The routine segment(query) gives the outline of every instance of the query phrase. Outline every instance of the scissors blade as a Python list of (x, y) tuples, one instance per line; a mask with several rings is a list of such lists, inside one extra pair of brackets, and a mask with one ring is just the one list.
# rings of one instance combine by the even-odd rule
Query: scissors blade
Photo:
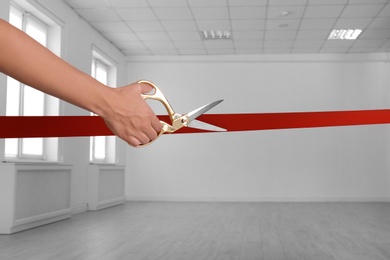
[(196, 118), (203, 114), (217, 105), (223, 101), (224, 100), (218, 100), (203, 106), (190, 112), (186, 114), (188, 117), (190, 122), (192, 121)]
[(193, 121), (192, 119), (188, 125), (188, 127), (200, 129), (210, 131), (214, 131), (218, 132), (227, 131), (226, 129), (218, 127), (214, 125), (209, 124), (195, 119)]

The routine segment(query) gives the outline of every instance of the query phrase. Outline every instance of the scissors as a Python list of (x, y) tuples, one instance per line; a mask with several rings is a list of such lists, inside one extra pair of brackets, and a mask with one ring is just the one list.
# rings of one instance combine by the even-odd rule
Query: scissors
[(163, 121), (160, 121), (163, 125), (162, 129), (156, 138), (152, 141), (146, 144), (137, 147), (143, 147), (148, 145), (154, 142), (160, 136), (165, 133), (172, 133), (184, 127), (188, 127), (206, 130), (211, 131), (225, 131), (227, 130), (195, 119), (206, 112), (214, 107), (224, 100), (218, 100), (198, 108), (186, 114), (179, 114), (175, 112), (170, 104), (167, 99), (159, 88), (153, 83), (149, 81), (145, 80), (141, 80), (137, 83), (149, 84), (153, 89), (155, 93), (149, 94), (140, 94), (144, 100), (149, 99), (158, 101), (162, 103), (166, 109), (169, 115), (171, 121), (171, 125)]

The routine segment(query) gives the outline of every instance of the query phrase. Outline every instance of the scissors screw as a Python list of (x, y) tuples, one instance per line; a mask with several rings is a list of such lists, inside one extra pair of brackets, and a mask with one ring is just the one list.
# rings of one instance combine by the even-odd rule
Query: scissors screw
[(182, 118), (181, 121), (181, 122), (183, 125), (187, 125), (188, 124), (188, 120), (186, 118)]

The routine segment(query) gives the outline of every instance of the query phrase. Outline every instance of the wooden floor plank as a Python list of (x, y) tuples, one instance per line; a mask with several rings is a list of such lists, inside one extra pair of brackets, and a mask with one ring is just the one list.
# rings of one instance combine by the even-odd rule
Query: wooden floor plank
[(228, 260), (270, 260), (274, 259), (303, 260), (390, 260), (390, 203), (249, 203), (151, 202), (130, 202), (123, 205), (95, 212), (89, 212), (73, 216), (72, 219), (59, 222), (11, 235), (0, 235), (0, 259), (29, 260), (63, 259), (88, 260), (104, 259), (159, 260)]

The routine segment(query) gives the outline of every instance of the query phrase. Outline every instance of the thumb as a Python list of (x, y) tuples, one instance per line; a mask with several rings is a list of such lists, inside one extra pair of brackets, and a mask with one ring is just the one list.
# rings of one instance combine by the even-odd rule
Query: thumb
[(139, 84), (141, 87), (141, 93), (144, 94), (151, 92), (153, 89), (153, 88), (150, 84), (143, 82), (139, 82)]

